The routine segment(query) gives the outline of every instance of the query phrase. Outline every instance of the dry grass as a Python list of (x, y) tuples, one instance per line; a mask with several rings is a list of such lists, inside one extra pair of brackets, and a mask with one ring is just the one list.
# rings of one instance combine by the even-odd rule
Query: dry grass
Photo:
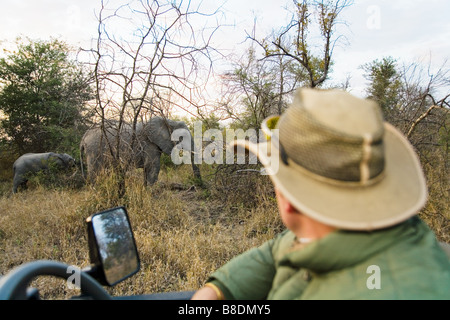
[[(426, 206), (422, 211), (420, 216), (430, 227), (436, 234), (439, 241), (450, 243), (450, 193), (450, 181), (447, 167), (440, 165), (425, 165), (424, 167), (426, 174), (429, 193), (429, 199)], [(445, 161), (441, 159), (440, 163), (445, 163)], [(439, 156), (435, 156), (436, 159)]]
[[(15, 195), (10, 195), (10, 182), (0, 184), (0, 273), (6, 273), (14, 267), (29, 261), (47, 259), (60, 261), (83, 268), (89, 265), (89, 259), (85, 220), (90, 215), (98, 211), (120, 205), (127, 206), (140, 255), (142, 269), (137, 275), (108, 290), (115, 295), (126, 295), (174, 291), (195, 290), (203, 284), (211, 272), (236, 255), (271, 238), (283, 228), (278, 215), (272, 185), (267, 177), (252, 174), (234, 175), (227, 172), (230, 168), (218, 168), (202, 167), (205, 185), (201, 187), (193, 187), (191, 170), (187, 167), (176, 168), (168, 167), (161, 172), (159, 181), (154, 187), (144, 188), (140, 170), (127, 177), (127, 193), (123, 199), (118, 199), (113, 175), (104, 175), (95, 186), (86, 186), (76, 189), (57, 187), (51, 191), (39, 184), (32, 185), (29, 190)], [(449, 242), (449, 207), (448, 200), (433, 195), (441, 193), (444, 186), (430, 183), (430, 201), (421, 214), (441, 241)], [(69, 290), (64, 280), (42, 276), (31, 284), (39, 288), (43, 299), (60, 299), (79, 294), (78, 290)]]
[[(127, 206), (140, 255), (141, 272), (110, 290), (112, 294), (123, 295), (199, 289), (211, 272), (234, 256), (273, 237), (282, 227), (277, 214), (275, 200), (265, 195), (272, 193), (270, 181), (261, 178), (259, 189), (267, 189), (262, 198), (250, 195), (261, 204), (252, 208), (237, 202), (225, 202), (211, 191), (215, 186), (206, 181), (205, 188), (192, 187), (190, 169), (185, 167), (177, 169), (169, 168), (161, 173), (159, 183), (151, 188), (142, 187), (140, 171), (127, 179), (127, 194), (121, 201), (115, 197), (114, 176), (108, 175), (94, 186), (86, 186), (78, 190), (48, 189), (40, 185), (31, 186), (27, 191), (14, 195), (6, 193), (0, 198), (0, 273), (6, 273), (12, 268), (25, 262), (41, 259), (57, 260), (83, 268), (89, 265), (85, 218), (98, 211), (120, 205)], [(64, 280), (45, 277), (41, 277), (32, 284), (39, 288), (44, 299), (59, 299), (78, 294), (75, 290), (69, 290)]]

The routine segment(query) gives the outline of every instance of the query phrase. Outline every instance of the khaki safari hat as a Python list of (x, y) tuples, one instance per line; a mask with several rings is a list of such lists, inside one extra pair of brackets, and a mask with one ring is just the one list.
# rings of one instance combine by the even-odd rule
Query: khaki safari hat
[(233, 143), (235, 147), (243, 147), (256, 154), (276, 187), (302, 213), (328, 225), (347, 230), (375, 230), (393, 226), (414, 216), (425, 205), (427, 198), (427, 188), (425, 178), (418, 158), (413, 148), (406, 138), (395, 128), (384, 121), (378, 104), (373, 101), (356, 97), (344, 91), (334, 90), (299, 89), (296, 93), (292, 104), (281, 117), (272, 117), (265, 120), (261, 128), (270, 141), (256, 144), (245, 140), (238, 140)]

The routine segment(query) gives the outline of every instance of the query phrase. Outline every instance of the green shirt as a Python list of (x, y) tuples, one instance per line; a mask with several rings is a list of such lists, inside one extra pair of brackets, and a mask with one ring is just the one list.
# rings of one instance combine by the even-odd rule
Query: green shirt
[(424, 299), (450, 299), (450, 263), (449, 259), (437, 242), (434, 234), (423, 221), (416, 217), (395, 227), (373, 232), (361, 232), (337, 231), (300, 249), (295, 248), (295, 235), (289, 231), (285, 231), (276, 238), (256, 248), (236, 257), (212, 274), (209, 280), (220, 288), (227, 299), (248, 300), (258, 300), (269, 299), (278, 300), (303, 299), (326, 300), (337, 299), (341, 300), (354, 299), (396, 299), (401, 300)]

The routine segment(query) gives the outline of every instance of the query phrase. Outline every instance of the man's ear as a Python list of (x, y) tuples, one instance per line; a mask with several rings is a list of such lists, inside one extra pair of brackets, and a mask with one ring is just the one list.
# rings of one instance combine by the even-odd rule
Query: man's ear
[(285, 204), (285, 211), (289, 213), (299, 213), (299, 211), (288, 201), (286, 201)]
[(299, 212), (289, 201), (278, 189), (276, 189), (276, 193), (278, 201), (280, 208), (283, 212), (290, 213), (297, 213)]

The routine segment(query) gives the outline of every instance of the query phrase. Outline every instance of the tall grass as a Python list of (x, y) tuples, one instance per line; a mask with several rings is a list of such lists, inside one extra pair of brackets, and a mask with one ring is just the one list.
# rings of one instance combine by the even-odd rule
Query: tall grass
[[(85, 220), (92, 213), (115, 206), (125, 205), (129, 213), (141, 260), (141, 272), (108, 291), (115, 295), (122, 295), (191, 290), (196, 290), (204, 283), (211, 272), (234, 256), (271, 238), (282, 229), (274, 198), (269, 196), (273, 191), (270, 182), (260, 178), (258, 187), (262, 196), (249, 193), (260, 204), (251, 208), (244, 203), (225, 201), (214, 191), (217, 187), (208, 176), (207, 169), (203, 170), (205, 179), (203, 188), (192, 186), (192, 172), (188, 167), (168, 168), (161, 172), (159, 181), (155, 186), (144, 188), (141, 173), (137, 171), (127, 178), (127, 193), (121, 200), (116, 197), (114, 176), (110, 174), (103, 175), (95, 184), (76, 189), (47, 188), (38, 183), (25, 192), (14, 195), (4, 194), (0, 199), (0, 273), (6, 273), (14, 267), (26, 262), (41, 259), (57, 260), (83, 268), (89, 265), (89, 259)], [(39, 288), (44, 299), (59, 299), (78, 294), (76, 290), (69, 290), (64, 281), (52, 278), (37, 279), (33, 284)]]
[[(127, 207), (141, 260), (141, 272), (108, 290), (114, 295), (127, 295), (163, 292), (195, 290), (204, 284), (210, 273), (238, 254), (271, 238), (283, 229), (278, 213), (273, 187), (268, 177), (249, 172), (235, 173), (238, 168), (202, 166), (204, 180), (201, 186), (195, 185), (190, 166), (175, 167), (164, 166), (157, 184), (146, 189), (143, 185), (142, 171), (137, 170), (129, 174), (126, 181), (126, 195), (119, 199), (114, 174), (105, 173), (92, 185), (69, 184), (65, 189), (60, 183), (50, 187), (38, 182), (32, 183), (27, 191), (12, 195), (10, 182), (0, 183), (0, 274), (5, 274), (13, 268), (26, 262), (42, 259), (56, 260), (83, 268), (90, 265), (85, 221), (91, 214), (109, 208), (123, 205)], [(428, 173), (430, 200), (421, 215), (441, 241), (449, 242), (449, 202), (441, 196), (447, 185), (433, 183), (441, 178), (432, 176), (433, 170)], [(33, 282), (32, 286), (39, 287), (43, 299), (60, 299), (79, 294), (78, 290), (70, 290), (64, 280), (54, 278), (42, 277)]]

